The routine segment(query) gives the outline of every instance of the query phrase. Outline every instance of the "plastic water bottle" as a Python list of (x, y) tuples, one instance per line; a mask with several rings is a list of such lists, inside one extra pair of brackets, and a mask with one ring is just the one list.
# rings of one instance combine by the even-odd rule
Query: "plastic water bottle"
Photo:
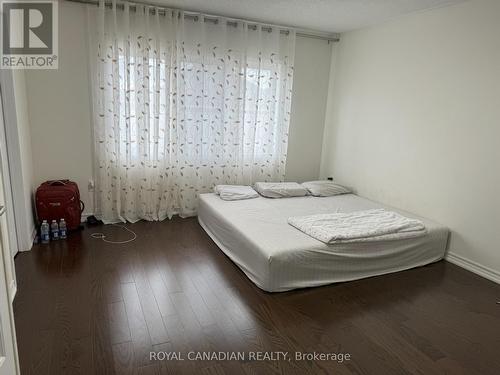
[(59, 227), (56, 220), (52, 220), (51, 227), (51, 232), (53, 241), (54, 240), (58, 240), (59, 238)]
[(62, 239), (66, 239), (67, 237), (67, 226), (64, 218), (61, 218), (59, 224), (59, 230), (60, 238)]
[(49, 225), (47, 221), (48, 220), (43, 220), (40, 230), (41, 240), (42, 243), (45, 244), (49, 243), (50, 239), (49, 230)]

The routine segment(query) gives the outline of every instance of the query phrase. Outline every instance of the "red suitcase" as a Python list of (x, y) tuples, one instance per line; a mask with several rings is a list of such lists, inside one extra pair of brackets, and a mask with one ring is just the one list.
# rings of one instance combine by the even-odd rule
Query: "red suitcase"
[(66, 221), (68, 230), (73, 230), (79, 227), (81, 220), (81, 214), (83, 211), (83, 202), (81, 202), (78, 186), (76, 183), (69, 180), (55, 180), (42, 183), (37, 189), (35, 197), (37, 215), (40, 222), (47, 220), (49, 224), (53, 220), (59, 221), (62, 217)]

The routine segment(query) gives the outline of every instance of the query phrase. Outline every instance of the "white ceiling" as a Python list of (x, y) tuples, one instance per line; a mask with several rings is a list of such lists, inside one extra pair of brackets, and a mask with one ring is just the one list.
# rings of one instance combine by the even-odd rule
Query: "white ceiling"
[(426, 9), (463, 2), (465, 0), (151, 0), (137, 0), (148, 3), (152, 2), (161, 5), (205, 13), (252, 20), (332, 33), (343, 32), (376, 24), (401, 15)]

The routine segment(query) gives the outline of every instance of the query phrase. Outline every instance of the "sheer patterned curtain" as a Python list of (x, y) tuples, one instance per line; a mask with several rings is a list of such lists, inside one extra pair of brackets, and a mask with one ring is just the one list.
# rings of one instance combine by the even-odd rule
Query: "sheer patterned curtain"
[(257, 181), (278, 181), (284, 179), (290, 113), (295, 37), (293, 30), (281, 34), (279, 28), (252, 24), (220, 18), (208, 22), (202, 14), (187, 19), (182, 11), (161, 9), (140, 4), (114, 3), (107, 8), (102, 0), (98, 7), (89, 8), (91, 37), (95, 153), (96, 212), (106, 222), (149, 220), (162, 220), (175, 214), (183, 216), (196, 215), (198, 193), (210, 192), (216, 184), (250, 184)]

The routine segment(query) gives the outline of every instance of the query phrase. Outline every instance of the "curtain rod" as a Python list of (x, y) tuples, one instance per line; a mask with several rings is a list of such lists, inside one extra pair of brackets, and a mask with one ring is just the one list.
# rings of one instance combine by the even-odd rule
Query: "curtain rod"
[[(182, 10), (185, 18), (189, 19), (198, 20), (199, 15), (203, 15), (205, 22), (218, 23), (218, 17), (223, 17), (229, 20), (226, 25), (236, 27), (238, 21), (243, 21), (247, 22), (255, 28), (258, 23), (264, 25), (263, 30), (271, 31), (271, 27), (276, 27), (281, 28), (280, 32), (284, 34), (288, 34), (290, 29), (296, 30), (296, 36), (325, 40), (329, 42), (338, 42), (340, 39), (339, 34), (319, 32), (315, 31), (296, 28), (287, 26), (279, 25), (264, 24), (256, 21), (235, 18), (222, 16), (204, 14), (190, 11)], [(176, 8), (164, 7), (156, 4), (141, 2), (134, 3), (130, 1), (130, 8), (135, 10), (135, 5), (142, 5), (154, 7), (158, 9), (160, 14), (165, 14), (165, 10), (181, 10)], [(85, 4), (98, 6), (100, 1), (94, 0), (65, 0), (65, 1)], [(108, 7), (112, 7), (112, 2), (106, 0), (104, 4)], [(122, 8), (124, 7), (123, 3), (117, 2), (117, 7)]]

